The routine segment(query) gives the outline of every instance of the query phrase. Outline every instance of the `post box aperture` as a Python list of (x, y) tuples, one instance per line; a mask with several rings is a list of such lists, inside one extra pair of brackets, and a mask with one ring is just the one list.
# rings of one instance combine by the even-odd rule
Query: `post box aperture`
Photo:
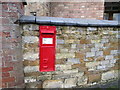
[(56, 52), (55, 46), (56, 48), (56, 27), (54, 26), (42, 26), (38, 27), (40, 28), (40, 38), (39, 36), (40, 42), (40, 71), (42, 72), (55, 71), (55, 52), (56, 54), (55, 50)]

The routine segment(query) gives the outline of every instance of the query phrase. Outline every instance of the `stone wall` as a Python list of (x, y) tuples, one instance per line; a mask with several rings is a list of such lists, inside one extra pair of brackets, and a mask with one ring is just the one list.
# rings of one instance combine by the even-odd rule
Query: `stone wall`
[(0, 67), (0, 88), (23, 88), (24, 86), (24, 77), (23, 70), (22, 53), (21, 34), (19, 29), (19, 24), (15, 24), (15, 21), (19, 19), (18, 18), (24, 14), (24, 9), (23, 11), (24, 6), (23, 3), (19, 2), (2, 2), (1, 0), (0, 5), (0, 22), (0, 45), (1, 43), (0, 49)]
[(25, 77), (24, 79), (27, 88), (64, 88), (79, 87), (77, 86), (83, 87), (109, 81), (118, 78), (118, 69), (120, 68), (118, 64), (119, 63), (118, 52), (118, 30), (120, 30), (120, 28), (114, 27), (83, 27), (57, 26), (57, 34), (56, 59), (55, 71), (51, 72), (40, 72), (39, 69), (39, 25), (31, 24), (26, 24), (22, 25), (22, 37), (23, 45), (22, 43), (23, 51), (23, 55), (24, 73)]

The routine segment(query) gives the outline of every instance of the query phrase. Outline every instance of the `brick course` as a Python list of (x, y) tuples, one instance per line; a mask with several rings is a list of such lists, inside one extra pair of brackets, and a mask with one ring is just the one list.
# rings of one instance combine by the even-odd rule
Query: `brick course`
[[(0, 15), (2, 23), (1, 21), (1, 25), (2, 24), (0, 35), (2, 42), (1, 40), (2, 48), (2, 72), (1, 76), (2, 74), (2, 80), (1, 82), (2, 84), (1, 88), (22, 87), (20, 88), (24, 87), (23, 76), (24, 78), (23, 73), (23, 71), (22, 66), (23, 68), (22, 60), (21, 47), (22, 49), (21, 44), (21, 37), (19, 29), (19, 25), (18, 24), (14, 24), (17, 19), (22, 15), (24, 14), (23, 5), (21, 2), (0, 2), (0, 6), (3, 8), (0, 10), (1, 14)], [(21, 79), (18, 79), (19, 78)]]

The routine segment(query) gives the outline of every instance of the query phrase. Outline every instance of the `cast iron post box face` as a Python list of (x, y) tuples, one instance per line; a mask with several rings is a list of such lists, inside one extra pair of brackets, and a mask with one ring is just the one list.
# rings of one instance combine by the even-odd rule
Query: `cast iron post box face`
[(56, 41), (56, 26), (41, 26), (39, 27), (40, 29), (40, 38), (39, 36), (40, 42), (40, 71), (42, 72), (55, 71), (55, 55), (56, 51), (55, 53)]

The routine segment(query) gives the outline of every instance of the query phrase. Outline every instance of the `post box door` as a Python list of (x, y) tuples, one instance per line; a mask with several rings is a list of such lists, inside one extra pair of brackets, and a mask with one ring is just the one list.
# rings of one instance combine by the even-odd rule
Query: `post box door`
[(40, 26), (40, 71), (42, 72), (55, 71), (55, 52), (56, 54), (55, 49), (56, 44), (55, 46), (56, 42), (56, 27), (54, 26)]

